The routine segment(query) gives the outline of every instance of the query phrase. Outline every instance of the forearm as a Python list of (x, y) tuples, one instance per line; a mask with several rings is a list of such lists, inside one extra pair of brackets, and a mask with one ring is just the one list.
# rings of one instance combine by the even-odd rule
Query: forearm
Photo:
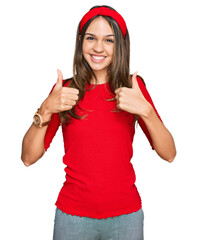
[(41, 158), (44, 153), (44, 137), (46, 132), (47, 126), (42, 128), (40, 128), (36, 127), (32, 122), (32, 124), (25, 135), (23, 139), (22, 146), (22, 151), (21, 158), (25, 165), (28, 166), (34, 163), (39, 159)]
[[(42, 128), (35, 126), (35, 124), (33, 122), (32, 124), (25, 135), (23, 139), (22, 146), (22, 151), (21, 158), (25, 165), (28, 166), (34, 163), (43, 156), (44, 152), (44, 140), (47, 128), (47, 126), (41, 127)], [(45, 117), (44, 112), (43, 105), (42, 105), (40, 111), (41, 109), (41, 112)], [(47, 117), (48, 119), (48, 114)]]
[(143, 113), (140, 116), (146, 125), (147, 128), (151, 137), (153, 146), (155, 150), (162, 159), (169, 161), (167, 162), (172, 162), (174, 159), (176, 155), (176, 150), (174, 140), (171, 134), (158, 117), (151, 104), (147, 103), (145, 106)]

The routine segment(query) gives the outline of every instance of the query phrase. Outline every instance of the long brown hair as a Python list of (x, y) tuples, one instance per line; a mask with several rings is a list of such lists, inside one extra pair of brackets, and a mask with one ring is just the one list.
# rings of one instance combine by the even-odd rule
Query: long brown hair
[[(112, 18), (107, 16), (101, 16), (106, 19), (114, 32), (115, 37), (114, 46), (113, 59), (108, 69), (107, 74), (108, 81), (110, 89), (113, 93), (117, 88), (124, 87), (132, 88), (131, 78), (129, 66), (130, 66), (130, 39), (128, 29), (124, 39), (120, 28), (116, 21)], [(76, 103), (77, 107), (79, 107), (78, 103), (84, 96), (86, 91), (92, 90), (96, 85), (92, 89), (86, 90), (86, 84), (90, 84), (93, 75), (97, 83), (96, 76), (91, 68), (83, 56), (82, 51), (82, 46), (86, 30), (92, 21), (99, 16), (95, 16), (86, 23), (83, 28), (80, 35), (79, 28), (79, 24), (77, 29), (75, 49), (74, 57), (73, 62), (73, 77), (72, 77), (63, 81), (63, 87), (68, 80), (69, 82), (67, 87), (77, 88), (79, 91), (79, 97)], [(77, 119), (82, 119), (88, 115), (80, 116), (76, 114), (74, 106), (72, 109), (59, 113), (60, 118), (62, 123), (68, 124), (72, 122), (70, 116)], [(95, 6), (90, 9), (101, 7), (106, 7), (116, 11), (116, 10), (111, 7), (104, 5), (99, 6)], [(139, 116), (135, 115), (134, 122), (139, 119)], [(115, 99), (114, 97), (106, 101), (114, 101)], [(121, 111), (116, 108), (115, 111)], [(143, 82), (145, 81), (139, 76)], [(78, 36), (81, 35), (81, 38)]]

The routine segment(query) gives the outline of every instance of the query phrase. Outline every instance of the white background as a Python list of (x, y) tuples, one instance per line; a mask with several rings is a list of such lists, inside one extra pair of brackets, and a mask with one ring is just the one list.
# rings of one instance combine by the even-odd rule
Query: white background
[(1, 190), (0, 205), (0, 216), (1, 224), (0, 239), (43, 240), (52, 239), (56, 199), (65, 179), (64, 167), (62, 159), (64, 153), (61, 128), (58, 132), (46, 154), (36, 163), (28, 168), (24, 166), (20, 158), (21, 154), (22, 139), (32, 122), (33, 115), (42, 102), (47, 96), (57, 78), (57, 68), (61, 69), (64, 79), (72, 76), (72, 67), (77, 26), (83, 15), (93, 6), (99, 4), (109, 5), (116, 9), (125, 19), (130, 34), (131, 46), (131, 73), (137, 72), (144, 78), (148, 90), (165, 125), (174, 137), (177, 150), (177, 155), (173, 163), (169, 163), (160, 158), (151, 148), (140, 127), (137, 128), (134, 140), (134, 155), (132, 161), (137, 177), (136, 185), (141, 196), (145, 216), (144, 223), (145, 240), (152, 240), (197, 239), (196, 226), (197, 203), (196, 185), (197, 181), (196, 172), (197, 162), (196, 151), (197, 146), (196, 137), (197, 132), (196, 121), (197, 84), (196, 71), (197, 56), (196, 15), (195, 1), (168, 0), (164, 1), (148, 0), (128, 1), (124, 0), (102, 1), (91, 0), (85, 1), (51, 1), (47, 0), (21, 1), (8, 0), (0, 2), (0, 77), (1, 81), (0, 102), (1, 115), (0, 122), (1, 146), (0, 175)]

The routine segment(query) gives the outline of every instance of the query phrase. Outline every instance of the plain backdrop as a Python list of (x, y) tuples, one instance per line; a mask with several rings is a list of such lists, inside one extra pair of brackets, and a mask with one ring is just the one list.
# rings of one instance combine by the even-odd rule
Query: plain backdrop
[(196, 187), (197, 179), (196, 175), (197, 159), (196, 155), (197, 143), (196, 139), (197, 131), (196, 122), (197, 116), (196, 112), (197, 94), (196, 76), (197, 52), (196, 14), (195, 1), (169, 0), (164, 1), (150, 0), (127, 1), (123, 0), (103, 1), (89, 0), (85, 1), (41, 0), (28, 1), (22, 0), (0, 1), (0, 30), (1, 34), (0, 43), (0, 108), (1, 112), (0, 123), (1, 147), (0, 156), (0, 187), (1, 191), (0, 204), (0, 239), (7, 240), (15, 239), (26, 240), (52, 240), (56, 199), (65, 179), (64, 165), (62, 159), (64, 154), (62, 133), (60, 128), (46, 154), (40, 160), (30, 167), (25, 167), (21, 160), (21, 153), (22, 139), (32, 122), (34, 113), (48, 95), (57, 78), (57, 68), (61, 70), (65, 79), (71, 77), (77, 26), (83, 15), (94, 5), (109, 5), (116, 9), (125, 19), (129, 31), (131, 44), (131, 74), (137, 71), (145, 80), (147, 88), (164, 123), (173, 136), (177, 150), (177, 156), (172, 164), (160, 158), (151, 148), (148, 141), (138, 125), (133, 143), (134, 154), (131, 160), (136, 173), (136, 185), (141, 196), (144, 213), (144, 230), (145, 240), (174, 240), (197, 239), (196, 227), (197, 201)]

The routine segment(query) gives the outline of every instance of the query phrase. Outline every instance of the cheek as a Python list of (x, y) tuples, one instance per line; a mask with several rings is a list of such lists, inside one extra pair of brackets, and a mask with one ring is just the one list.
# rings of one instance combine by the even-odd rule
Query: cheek
[(82, 54), (86, 61), (88, 60), (87, 57), (88, 50), (86, 45), (84, 44), (83, 43), (82, 50)]
[(83, 45), (82, 48), (82, 54), (84, 58), (88, 63), (89, 60), (89, 51), (86, 45)]
[(82, 48), (82, 52), (84, 55), (85, 49), (85, 47), (83, 43)]
[(89, 51), (92, 47), (92, 44), (88, 43), (85, 41), (82, 46), (82, 51), (85, 52)]
[(82, 46), (82, 51), (83, 53), (87, 52), (88, 47), (86, 43), (84, 42)]
[(113, 56), (114, 48), (113, 46), (108, 46), (108, 54), (112, 57)]

